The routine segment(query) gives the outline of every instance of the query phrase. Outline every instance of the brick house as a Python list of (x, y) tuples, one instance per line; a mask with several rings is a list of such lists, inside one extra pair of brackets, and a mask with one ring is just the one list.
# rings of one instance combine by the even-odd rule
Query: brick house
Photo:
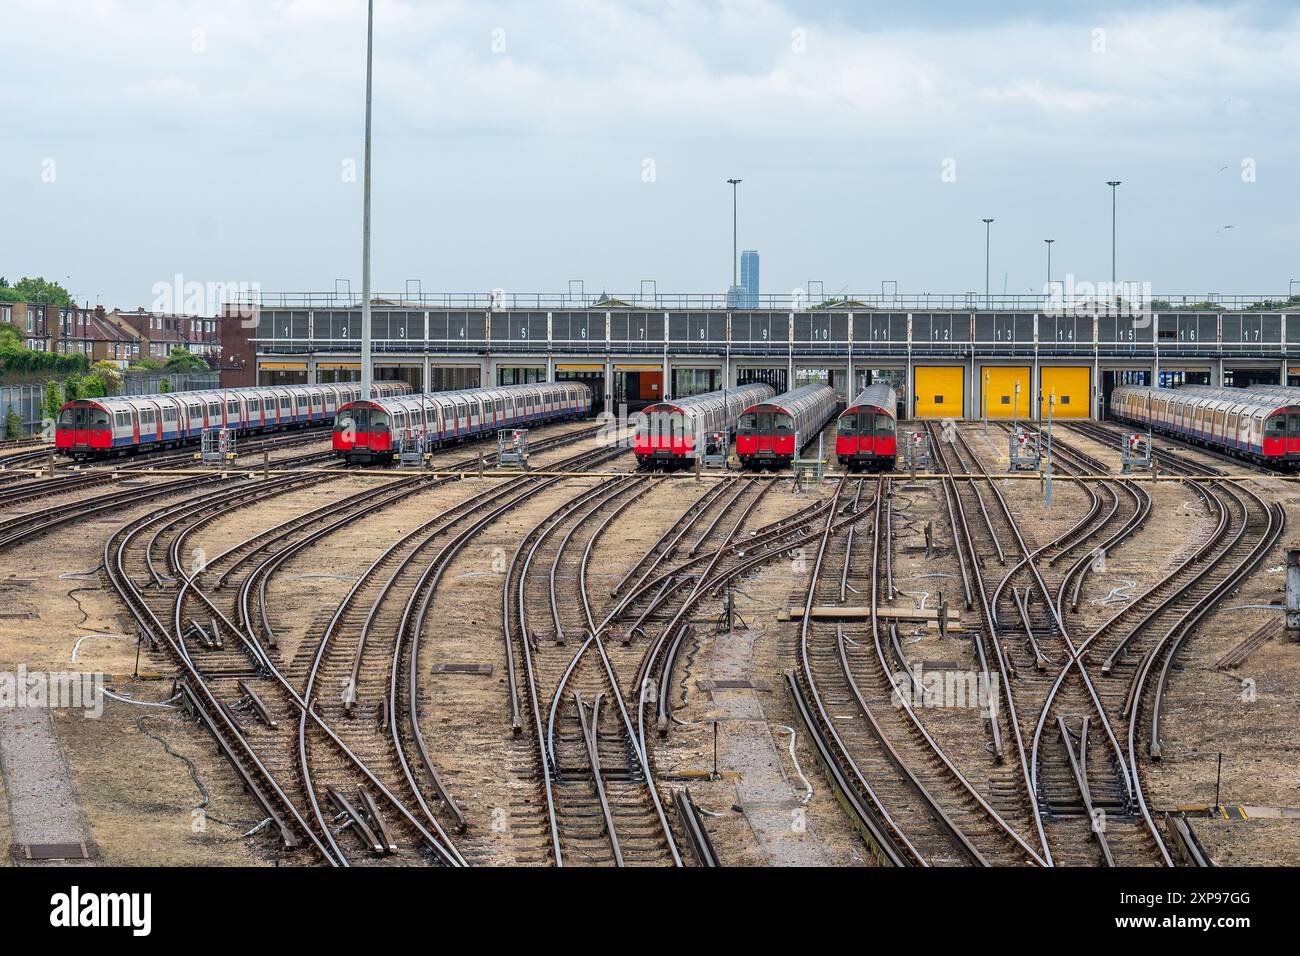
[(0, 322), (9, 323), (22, 337), (24, 347), (37, 351), (51, 351), (52, 331), (57, 327), (59, 310), (57, 306), (23, 302), (0, 302)]
[(141, 357), (147, 342), (128, 325), (115, 324), (109, 321), (101, 305), (95, 308), (75, 307), (60, 309), (59, 323), (52, 347), (60, 353), (84, 354), (90, 364), (101, 361), (108, 361), (123, 369)]
[(140, 342), (141, 357), (148, 357), (164, 363), (175, 348), (181, 347), (208, 360), (210, 364), (219, 364), (221, 353), (221, 321), (219, 317), (203, 317), (147, 312), (141, 308), (131, 313), (116, 309), (104, 315), (104, 321), (134, 337)]

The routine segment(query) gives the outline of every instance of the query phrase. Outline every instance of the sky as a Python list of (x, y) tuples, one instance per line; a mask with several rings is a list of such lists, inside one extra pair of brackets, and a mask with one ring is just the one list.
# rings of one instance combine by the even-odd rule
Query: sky
[[(1300, 273), (1300, 7), (1291, 3), (1177, 3), (763, 0), (376, 0), (373, 259), (375, 290), (400, 291), (417, 279), (425, 292), (559, 292), (581, 279), (587, 292), (634, 292), (648, 279), (663, 293), (723, 292), (731, 280), (731, 177), (739, 178), (739, 246), (761, 251), (763, 292), (782, 294), (813, 279), (827, 294), (879, 292), (886, 281), (909, 293), (984, 291), (986, 217), (993, 217), (989, 255), (992, 291), (1040, 292), (1046, 280), (1046, 238), (1053, 238), (1053, 277), (1100, 283), (1111, 276), (1111, 192), (1105, 181), (1117, 179), (1117, 275), (1161, 293), (1285, 293)], [(365, 0), (0, 0), (8, 41), (0, 66), (1, 276), (41, 275), (65, 283), (79, 300), (126, 308), (154, 305), (161, 282), (251, 284), (267, 292), (331, 292), (342, 278), (360, 291), (365, 42)]]

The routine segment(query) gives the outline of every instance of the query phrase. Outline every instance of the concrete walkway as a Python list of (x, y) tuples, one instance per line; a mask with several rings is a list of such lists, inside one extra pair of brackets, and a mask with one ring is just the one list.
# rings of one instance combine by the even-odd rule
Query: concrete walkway
[[(802, 782), (794, 783), (787, 777), (781, 752), (771, 733), (758, 694), (750, 687), (715, 687), (712, 691), (713, 708), (720, 725), (719, 771), (736, 776), (737, 804), (741, 807), (769, 866), (825, 866), (827, 859), (805, 814), (800, 799), (806, 791)], [(718, 636), (713, 640), (708, 679), (717, 682), (744, 683), (752, 678), (753, 643), (764, 635), (760, 628)], [(783, 749), (788, 746), (788, 739), (778, 743)]]
[(84, 844), (93, 853), (85, 818), (77, 798), (70, 770), (59, 740), (52, 712), (47, 708), (0, 707), (0, 771), (3, 775), (11, 826), (11, 840), (21, 850), (10, 859), (22, 865), (27, 862), (21, 847), (34, 846), (33, 856), (40, 857), (43, 847), (61, 846), (60, 857), (76, 855), (70, 848)]

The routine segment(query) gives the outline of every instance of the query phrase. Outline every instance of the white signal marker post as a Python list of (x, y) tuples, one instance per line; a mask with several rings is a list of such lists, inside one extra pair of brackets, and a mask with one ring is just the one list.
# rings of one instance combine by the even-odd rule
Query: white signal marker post
[(1048, 419), (1047, 450), (1045, 472), (1045, 504), (1049, 509), (1052, 505), (1052, 480), (1053, 472), (1052, 449), (1052, 426), (1054, 418), (1055, 393), (1053, 389), (1049, 396), (1048, 407), (1049, 415)]

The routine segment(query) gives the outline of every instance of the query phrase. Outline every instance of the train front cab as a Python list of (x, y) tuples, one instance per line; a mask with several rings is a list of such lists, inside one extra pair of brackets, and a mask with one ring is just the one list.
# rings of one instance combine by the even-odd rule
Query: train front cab
[(883, 469), (892, 468), (897, 452), (896, 422), (894, 416), (883, 410), (866, 406), (857, 406), (846, 410), (837, 420), (836, 453), (840, 465), (856, 471), (864, 467)]
[(388, 414), (377, 405), (359, 404), (341, 410), (336, 416), (332, 436), (332, 447), (335, 452), (343, 455), (349, 463), (368, 463), (380, 458), (390, 458), (393, 450), (391, 428)]
[(770, 466), (776, 468), (788, 466), (796, 453), (793, 418), (786, 410), (776, 405), (763, 404), (747, 409), (738, 419), (736, 437), (736, 452), (742, 463), (748, 467), (761, 468)]
[(102, 407), (89, 401), (76, 401), (63, 407), (56, 422), (55, 437), (56, 450), (76, 458), (107, 451), (113, 447), (112, 423), (110, 413)]
[(1280, 463), (1289, 468), (1300, 467), (1300, 406), (1290, 406), (1268, 416), (1264, 422), (1262, 445), (1263, 457), (1271, 463)]
[(634, 443), (634, 451), (639, 464), (653, 468), (662, 467), (670, 468), (685, 463), (694, 456), (694, 435), (689, 433), (688, 422), (693, 420), (678, 406), (668, 402), (647, 407), (638, 415)]

